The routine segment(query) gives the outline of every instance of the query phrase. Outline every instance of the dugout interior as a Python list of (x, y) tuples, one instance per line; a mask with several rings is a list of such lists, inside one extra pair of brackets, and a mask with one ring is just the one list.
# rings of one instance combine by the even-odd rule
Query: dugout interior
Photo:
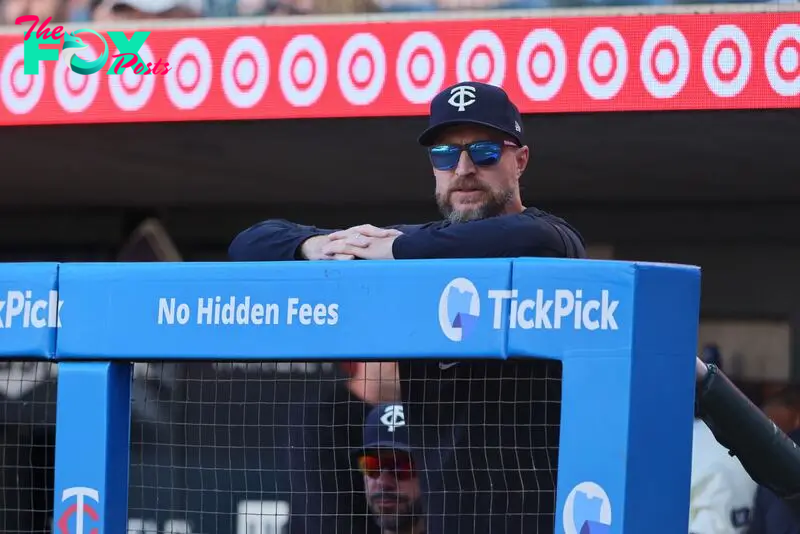
[[(227, 245), (236, 232), (264, 218), (279, 217), (328, 227), (422, 221), (438, 218), (432, 201), (433, 183), (424, 151), (414, 141), (427, 122), (425, 117), (400, 118), (10, 127), (0, 129), (5, 168), (0, 215), (0, 258), (4, 261), (113, 261), (132, 230), (147, 216), (162, 221), (185, 261), (224, 260)], [(800, 287), (800, 159), (796, 157), (800, 110), (754, 110), (746, 111), (527, 115), (524, 120), (532, 161), (523, 179), (525, 202), (563, 216), (578, 227), (600, 256), (620, 259), (692, 263), (703, 267), (702, 313), (705, 321), (742, 321), (761, 323), (786, 337), (773, 350), (787, 352), (793, 377), (800, 369), (790, 363), (800, 357), (800, 308), (795, 297)], [(230, 518), (253, 493), (270, 494), (256, 470), (270, 470), (267, 426), (276, 416), (267, 410), (282, 372), (274, 367), (222, 368), (208, 364), (140, 366), (131, 477), (132, 493), (141, 497), (130, 516), (161, 526), (172, 517), (189, 518), (195, 532), (233, 534)], [(4, 454), (0, 472), (4, 489), (0, 531), (47, 532), (42, 489), (53, 491), (51, 478), (55, 391), (53, 374), (35, 375), (39, 386), (6, 399), (3, 409)], [(756, 358), (741, 381), (743, 386), (772, 380), (781, 374)], [(757, 401), (762, 389), (747, 389)], [(234, 459), (233, 450), (248, 451)]]

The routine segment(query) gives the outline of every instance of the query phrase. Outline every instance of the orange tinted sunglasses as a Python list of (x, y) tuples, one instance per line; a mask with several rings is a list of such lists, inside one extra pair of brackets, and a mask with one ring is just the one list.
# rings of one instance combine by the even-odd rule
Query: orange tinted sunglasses
[(366, 454), (359, 457), (358, 461), (359, 469), (367, 476), (374, 479), (379, 477), (382, 471), (386, 471), (390, 472), (399, 480), (410, 480), (415, 476), (413, 461), (409, 454), (401, 453), (389, 453), (380, 455), (370, 454)]

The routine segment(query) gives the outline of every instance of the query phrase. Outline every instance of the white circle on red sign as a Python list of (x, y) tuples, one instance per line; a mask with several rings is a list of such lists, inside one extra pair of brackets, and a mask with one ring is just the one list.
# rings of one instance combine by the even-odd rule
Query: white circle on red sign
[(733, 97), (739, 94), (747, 84), (752, 68), (752, 53), (749, 41), (745, 33), (738, 27), (734, 25), (721, 25), (714, 29), (709, 36), (704, 47), (702, 59), (703, 74), (708, 88), (718, 97)]
[(618, 31), (609, 27), (598, 27), (591, 31), (584, 40), (581, 46), (578, 61), (578, 67), (579, 77), (584, 89), (589, 96), (596, 100), (606, 100), (615, 97), (623, 86), (628, 70), (628, 54), (624, 40)]
[(227, 49), (222, 65), (221, 78), (223, 91), (230, 104), (241, 109), (250, 108), (260, 102), (268, 86), (270, 65), (268, 52), (262, 42), (258, 38), (250, 36), (243, 36), (235, 39)]
[(25, 114), (31, 111), (39, 101), (43, 92), (46, 79), (45, 62), (39, 61), (39, 75), (24, 75), (24, 46), (21, 42), (10, 49), (6, 55), (0, 68), (0, 96), (7, 110), (14, 114)]
[(517, 60), (517, 77), (523, 92), (533, 101), (547, 101), (553, 98), (560, 90), (563, 85), (567, 71), (567, 57), (565, 47), (561, 38), (556, 32), (550, 29), (538, 29), (529, 33), (522, 43)]
[[(117, 107), (123, 111), (138, 111), (147, 103), (153, 93), (157, 76), (163, 71), (163, 63), (159, 66), (158, 75), (151, 72), (156, 62), (152, 51), (147, 44), (143, 44), (138, 53), (146, 68), (148, 63), (152, 63), (150, 67), (143, 69), (139, 74), (135, 73), (133, 67), (126, 68), (117, 75), (108, 75), (108, 86), (111, 97)], [(121, 64), (128, 63), (126, 57)], [(151, 74), (143, 74), (149, 70)]]
[(435, 34), (425, 31), (418, 31), (409, 35), (403, 42), (400, 48), (396, 65), (396, 77), (400, 91), (409, 102), (415, 104), (421, 104), (429, 102), (440, 90), (445, 76), (445, 53), (442, 43)]
[(474, 81), (496, 86), (502, 86), (505, 77), (506, 67), (506, 56), (504, 47), (500, 39), (494, 32), (487, 30), (475, 30), (462, 43), (456, 59), (456, 73), (458, 82)]
[[(57, 61), (53, 77), (53, 85), (55, 97), (62, 109), (70, 113), (77, 113), (85, 111), (92, 103), (99, 89), (100, 73), (106, 73), (104, 69), (89, 75), (78, 74), (70, 68), (70, 59)], [(88, 47), (81, 50), (80, 57), (88, 61), (96, 59), (99, 55), (95, 47), (89, 43), (85, 43)]]
[(373, 102), (379, 95), (384, 86), (386, 77), (386, 57), (382, 43), (371, 33), (360, 33), (351, 36), (345, 44), (339, 56), (337, 71), (337, 76), (340, 89), (345, 99), (353, 105), (367, 105)]
[(682, 90), (688, 78), (690, 67), (690, 52), (687, 40), (678, 28), (671, 26), (659, 26), (652, 30), (645, 39), (640, 56), (640, 72), (645, 88), (653, 97), (661, 99), (672, 98)]
[(279, 68), (279, 81), (281, 89), (286, 100), (295, 107), (304, 107), (312, 105), (321, 97), (327, 83), (328, 69), (327, 55), (323, 44), (315, 35), (303, 34), (294, 37), (286, 46), (282, 55)]
[(765, 71), (770, 85), (777, 94), (786, 97), (792, 97), (800, 94), (800, 24), (784, 24), (777, 27), (771, 35), (765, 50)]
[(168, 97), (175, 107), (184, 110), (195, 109), (204, 101), (209, 92), (213, 74), (213, 65), (209, 50), (203, 42), (196, 38), (183, 38), (171, 50), (168, 57), (169, 70), (164, 77), (166, 92)]

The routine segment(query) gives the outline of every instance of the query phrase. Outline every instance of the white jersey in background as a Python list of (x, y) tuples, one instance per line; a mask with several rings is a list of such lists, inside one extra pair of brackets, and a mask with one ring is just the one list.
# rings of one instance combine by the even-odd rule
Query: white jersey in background
[(741, 534), (745, 532), (751, 517), (757, 485), (746, 472), (737, 458), (731, 456), (726, 448), (719, 444), (706, 424), (700, 420), (694, 420), (691, 484), (689, 534)]

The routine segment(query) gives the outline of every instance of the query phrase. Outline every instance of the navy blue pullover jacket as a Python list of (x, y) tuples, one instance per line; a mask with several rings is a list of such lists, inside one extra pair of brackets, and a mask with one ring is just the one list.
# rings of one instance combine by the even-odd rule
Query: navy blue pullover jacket
[[(497, 258), (506, 257), (585, 257), (583, 240), (576, 230), (559, 218), (535, 208), (529, 208), (519, 214), (506, 215), (457, 224), (441, 221), (412, 225), (398, 225), (387, 227), (399, 230), (403, 235), (398, 237), (393, 244), (393, 254), (396, 259)], [(332, 233), (338, 230), (301, 225), (281, 219), (273, 219), (261, 222), (243, 231), (234, 239), (229, 248), (229, 258), (234, 261), (291, 261), (300, 259), (299, 250), (302, 243), (310, 237)]]

